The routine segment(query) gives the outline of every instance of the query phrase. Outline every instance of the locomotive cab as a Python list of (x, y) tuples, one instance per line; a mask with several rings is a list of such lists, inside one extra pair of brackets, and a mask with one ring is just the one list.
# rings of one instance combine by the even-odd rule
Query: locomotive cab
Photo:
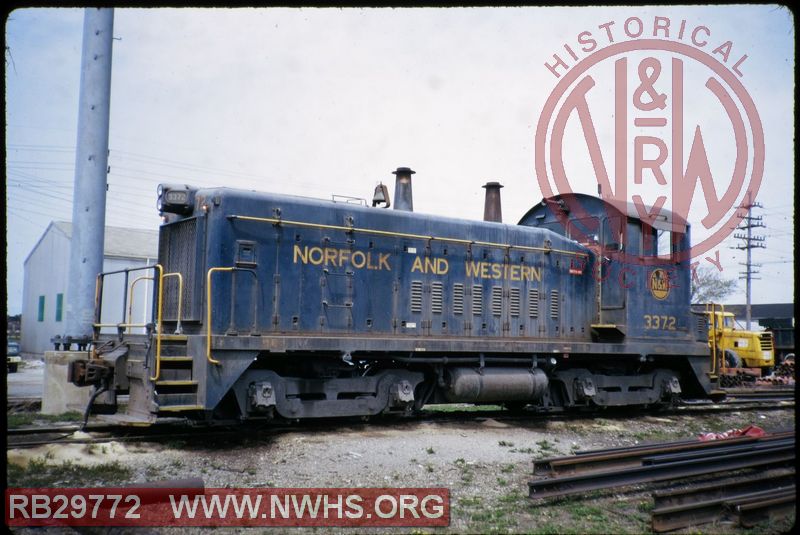
[(694, 320), (687, 305), (690, 295), (689, 225), (678, 215), (662, 209), (643, 219), (639, 213), (652, 214), (653, 208), (626, 204), (623, 211), (615, 204), (585, 194), (567, 194), (544, 200), (532, 208), (520, 221), (521, 225), (545, 228), (574, 240), (593, 251), (596, 258), (592, 275), (595, 282), (592, 331), (596, 342), (657, 339), (691, 340), (695, 338)]

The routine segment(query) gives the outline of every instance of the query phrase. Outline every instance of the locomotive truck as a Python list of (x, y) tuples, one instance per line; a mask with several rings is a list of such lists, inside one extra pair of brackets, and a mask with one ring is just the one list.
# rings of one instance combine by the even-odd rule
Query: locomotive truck
[[(535, 204), (516, 225), (424, 215), (413, 212), (410, 168), (396, 170), (395, 207), (390, 210), (387, 187), (379, 185), (372, 205), (228, 189), (163, 184), (157, 189), (161, 219), (158, 265), (98, 275), (94, 335), (87, 357), (72, 364), (68, 376), (77, 386), (93, 386), (92, 409), (118, 421), (144, 425), (175, 415), (203, 421), (229, 421), (369, 416), (385, 413), (408, 413), (433, 403), (501, 404), (511, 409), (525, 407), (546, 411), (626, 406), (661, 407), (683, 398), (703, 398), (715, 395), (717, 365), (709, 355), (705, 317), (690, 313), (689, 275), (690, 226), (668, 211), (643, 220), (636, 208), (581, 194), (558, 195)], [(126, 295), (122, 310), (104, 309), (103, 289), (111, 277), (123, 278)], [(152, 303), (151, 320), (133, 324), (125, 307), (143, 297)], [(144, 297), (133, 288), (141, 278), (153, 279), (153, 293)], [(499, 202), (498, 185), (487, 184), (487, 201)]]

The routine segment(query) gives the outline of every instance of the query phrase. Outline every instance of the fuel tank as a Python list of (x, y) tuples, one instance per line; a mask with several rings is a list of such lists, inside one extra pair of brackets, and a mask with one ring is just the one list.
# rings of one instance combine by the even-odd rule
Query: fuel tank
[(445, 395), (450, 402), (493, 402), (516, 401), (530, 401), (540, 399), (548, 389), (548, 379), (545, 373), (539, 369), (505, 368), (485, 368), (478, 370), (471, 368), (456, 368), (449, 370), (449, 386)]

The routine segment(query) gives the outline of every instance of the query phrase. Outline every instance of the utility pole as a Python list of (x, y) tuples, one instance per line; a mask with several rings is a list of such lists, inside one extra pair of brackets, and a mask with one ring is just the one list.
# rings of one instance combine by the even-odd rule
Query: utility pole
[(746, 329), (750, 331), (751, 325), (751, 280), (760, 280), (760, 278), (752, 277), (760, 272), (753, 269), (761, 266), (761, 264), (752, 264), (752, 249), (761, 248), (766, 248), (764, 236), (753, 236), (752, 229), (761, 227), (765, 228), (761, 216), (754, 217), (752, 214), (752, 208), (764, 208), (761, 204), (752, 202), (752, 193), (748, 193), (748, 202), (739, 207), (747, 210), (747, 216), (743, 217), (743, 222), (736, 228), (747, 233), (735, 233), (733, 237), (744, 241), (733, 249), (746, 250), (746, 263), (739, 264), (745, 266), (746, 271), (740, 273), (739, 279), (746, 279)]
[(113, 8), (86, 8), (84, 18), (76, 157), (73, 200), (72, 229), (66, 314), (66, 350), (73, 343), (77, 343), (79, 350), (91, 340), (94, 315), (96, 278), (103, 268), (105, 218), (107, 179), (113, 25)]

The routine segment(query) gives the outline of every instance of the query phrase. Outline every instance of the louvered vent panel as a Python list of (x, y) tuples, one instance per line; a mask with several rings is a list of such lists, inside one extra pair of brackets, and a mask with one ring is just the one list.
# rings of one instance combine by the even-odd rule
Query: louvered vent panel
[(453, 301), (452, 308), (454, 314), (463, 314), (464, 308), (464, 285), (459, 283), (455, 283), (453, 287)]
[(528, 309), (530, 318), (538, 318), (539, 314), (539, 289), (530, 289), (528, 292)]
[(520, 288), (510, 288), (510, 298), (509, 305), (510, 315), (513, 317), (520, 317)]
[(498, 317), (502, 315), (503, 292), (503, 288), (498, 286), (493, 286), (491, 294), (491, 302), (492, 314)]
[(550, 295), (550, 314), (552, 319), (559, 319), (559, 294), (558, 290), (551, 290)]
[(431, 307), (432, 313), (441, 314), (443, 309), (443, 286), (441, 282), (431, 282)]
[(416, 313), (422, 313), (422, 300), (423, 286), (422, 281), (411, 281), (411, 312)]
[(472, 310), (473, 314), (478, 316), (482, 315), (482, 287), (477, 285), (472, 287)]

